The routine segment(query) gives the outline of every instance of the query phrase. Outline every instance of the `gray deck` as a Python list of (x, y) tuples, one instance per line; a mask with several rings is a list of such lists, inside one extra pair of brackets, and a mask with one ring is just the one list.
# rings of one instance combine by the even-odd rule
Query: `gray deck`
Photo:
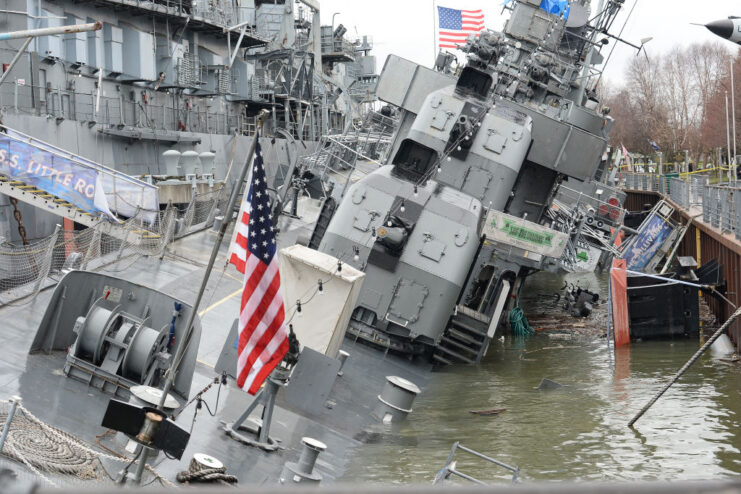
[[(233, 421), (251, 402), (252, 397), (234, 386), (232, 381), (221, 392), (221, 402), (215, 417), (210, 417), (205, 408), (199, 414), (191, 440), (181, 461), (172, 461), (161, 456), (152, 464), (161, 475), (173, 481), (177, 471), (185, 470), (194, 452), (204, 452), (222, 460), (230, 473), (236, 475), (242, 483), (260, 484), (276, 482), (284, 462), (298, 459), (301, 438), (308, 435), (327, 443), (328, 450), (319, 457), (317, 469), (329, 481), (342, 478), (350, 450), (359, 446), (363, 440), (379, 440), (383, 432), (368, 414), (375, 406), (386, 375), (400, 375), (422, 386), (427, 382), (428, 369), (347, 339), (342, 347), (352, 354), (344, 369), (344, 376), (337, 379), (329, 399), (337, 404), (312, 416), (288, 408), (280, 393), (270, 435), (282, 439), (285, 451), (266, 453), (241, 444), (225, 436), (219, 426), (220, 420)], [(49, 355), (28, 355), (29, 347), (53, 290), (45, 290), (27, 305), (7, 306), (1, 309), (3, 344), (0, 350), (0, 400), (20, 395), (25, 407), (41, 419), (93, 445), (96, 435), (105, 432), (100, 424), (106, 405), (111, 397), (74, 379), (65, 377), (62, 371), (65, 356), (60, 352)], [(125, 259), (104, 273), (155, 288), (191, 303), (195, 298), (215, 236), (213, 231), (205, 231), (176, 241), (163, 261), (156, 258)], [(202, 335), (191, 393), (191, 397), (215, 377), (213, 367), (239, 309), (240, 275), (232, 266), (223, 269), (226, 250), (225, 241), (201, 307)], [(194, 410), (192, 405), (177, 420), (184, 428), (189, 429)], [(302, 229), (285, 228), (281, 243), (291, 243)], [(106, 438), (104, 444), (122, 452), (123, 441)], [(213, 409), (216, 398), (216, 387), (203, 396)], [(107, 464), (112, 473), (121, 468), (120, 464)], [(15, 464), (14, 469), (22, 471), (26, 468)]]

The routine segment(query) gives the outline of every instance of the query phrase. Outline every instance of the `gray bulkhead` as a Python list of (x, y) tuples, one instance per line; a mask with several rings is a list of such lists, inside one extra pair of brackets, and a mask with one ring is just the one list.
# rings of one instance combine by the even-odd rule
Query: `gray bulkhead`
[[(470, 195), (481, 201), (486, 207), (498, 210), (504, 209), (518, 174), (528, 152), (531, 143), (532, 121), (530, 117), (512, 110), (494, 107), (473, 125), (470, 150), (463, 159), (451, 152), (450, 161), (441, 161), (441, 172), (434, 177), (437, 181)], [(434, 92), (427, 97), (409, 132), (408, 137), (442, 154), (453, 130), (454, 125), (462, 119), (470, 120), (465, 114), (472, 98), (461, 97), (452, 86)], [(478, 106), (483, 111), (486, 105), (482, 100)]]
[[(419, 337), (428, 344), (437, 342), (441, 336), (454, 307), (479, 244), (477, 231), (482, 209), (478, 200), (451, 188), (430, 181), (424, 186), (419, 186), (415, 197), (413, 183), (392, 176), (393, 166), (384, 166), (350, 188), (346, 200), (341, 203), (331, 222), (319, 248), (366, 272), (366, 276), (358, 306), (373, 312), (377, 315), (377, 328), (413, 339)], [(376, 243), (373, 234), (383, 227), (386, 216), (399, 198), (403, 198), (406, 211), (418, 210), (419, 215), (406, 243), (397, 260), (371, 255)], [(353, 246), (357, 246), (359, 259), (355, 262)]]

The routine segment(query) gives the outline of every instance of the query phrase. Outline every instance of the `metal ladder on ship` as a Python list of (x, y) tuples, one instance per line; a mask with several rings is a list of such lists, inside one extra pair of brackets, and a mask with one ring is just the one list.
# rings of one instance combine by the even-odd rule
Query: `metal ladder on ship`
[(448, 365), (456, 363), (474, 364), (480, 362), (484, 356), (488, 347), (490, 339), (488, 334), (491, 318), (467, 307), (459, 305), (450, 319), (447, 329), (434, 351), (433, 356), (434, 361), (440, 364)]

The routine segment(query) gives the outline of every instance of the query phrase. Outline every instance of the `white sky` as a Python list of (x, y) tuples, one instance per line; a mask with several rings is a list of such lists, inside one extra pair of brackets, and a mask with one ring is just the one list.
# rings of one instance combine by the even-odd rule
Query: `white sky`
[[(321, 0), (322, 23), (326, 25), (331, 23), (333, 12), (339, 12), (334, 24), (343, 23), (348, 29), (347, 36), (368, 35), (373, 38), (379, 73), (388, 54), (392, 53), (431, 67), (436, 49), (434, 43), (434, 6), (441, 6), (464, 9), (484, 9), (487, 27), (499, 30), (503, 25), (502, 8), (503, 0), (434, 0), (401, 0)], [(641, 38), (650, 37), (655, 38), (646, 45), (648, 55), (665, 52), (675, 45), (686, 45), (694, 42), (721, 41), (733, 49), (736, 45), (718, 38), (703, 27), (690, 25), (693, 23), (706, 23), (733, 15), (741, 16), (741, 2), (737, 0), (638, 0), (638, 4), (623, 34), (626, 40), (639, 44)], [(623, 68), (636, 51), (621, 43), (616, 49), (606, 72), (606, 78), (611, 81), (621, 81)], [(613, 34), (617, 34), (635, 0), (626, 0), (625, 5), (613, 27)], [(595, 12), (598, 1), (593, 0)]]

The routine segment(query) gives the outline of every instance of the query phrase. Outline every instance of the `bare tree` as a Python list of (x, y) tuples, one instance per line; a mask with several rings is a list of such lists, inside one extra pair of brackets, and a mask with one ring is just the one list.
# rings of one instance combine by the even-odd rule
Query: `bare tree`
[[(680, 159), (682, 150), (689, 149), (695, 158), (710, 152), (725, 141), (725, 91), (730, 90), (729, 64), (731, 53), (725, 43), (704, 43), (675, 48), (663, 55), (648, 57), (640, 56), (633, 59), (626, 72), (626, 81), (622, 87), (615, 87), (608, 82), (604, 82), (605, 87), (601, 89), (605, 103), (613, 109), (611, 115), (617, 120), (610, 138), (614, 146), (623, 143), (629, 150), (649, 154), (653, 153), (648, 140), (655, 140), (665, 152), (665, 157)], [(741, 97), (741, 55), (735, 64), (736, 95)], [(741, 111), (739, 121), (737, 127), (741, 128)]]

